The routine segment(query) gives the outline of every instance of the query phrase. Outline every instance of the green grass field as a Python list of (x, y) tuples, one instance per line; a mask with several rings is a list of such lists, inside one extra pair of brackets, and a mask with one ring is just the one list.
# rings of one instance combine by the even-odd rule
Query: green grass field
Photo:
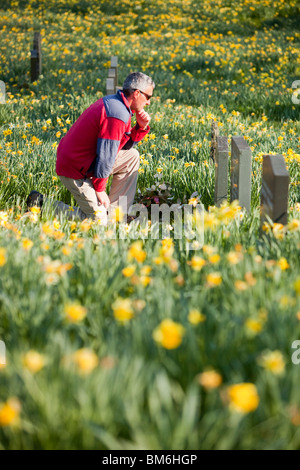
[[(240, 0), (239, 4), (229, 1), (115, 1), (21, 1), (2, 0), (0, 10), (0, 79), (6, 84), (6, 104), (0, 104), (0, 340), (6, 345), (6, 365), (0, 365), (0, 449), (163, 449), (300, 449), (300, 402), (298, 389), (300, 370), (295, 342), (300, 338), (300, 137), (298, 92), (294, 83), (300, 79), (299, 56), (299, 8), (296, 2)], [(149, 108), (151, 132), (138, 147), (141, 156), (136, 201), (141, 201), (154, 185), (161, 200), (158, 184), (167, 184), (169, 201), (189, 203), (194, 192), (204, 207), (204, 246), (192, 252), (185, 249), (185, 239), (155, 239), (144, 231), (137, 241), (133, 226), (117, 226), (126, 236), (114, 239), (110, 230), (92, 221), (72, 221), (54, 217), (50, 204), (41, 214), (24, 214), (26, 197), (33, 188), (53, 199), (74, 203), (55, 173), (57, 143), (85, 108), (104, 95), (111, 55), (119, 56), (119, 85), (131, 71), (142, 70), (156, 82), (155, 95)], [(243, 135), (252, 149), (252, 212), (248, 215), (235, 203), (219, 209), (214, 207), (214, 167), (210, 157), (210, 133), (212, 119), (218, 122), (221, 136)], [(260, 197), (263, 154), (283, 154), (290, 177), (288, 225), (275, 224), (260, 234)], [(34, 31), (42, 33), (42, 74), (37, 82), (30, 83), (30, 54)]]

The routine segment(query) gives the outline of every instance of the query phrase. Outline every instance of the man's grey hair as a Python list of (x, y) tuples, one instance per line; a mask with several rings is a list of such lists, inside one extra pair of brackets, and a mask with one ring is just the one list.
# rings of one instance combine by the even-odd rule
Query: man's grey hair
[(132, 94), (134, 90), (138, 89), (142, 91), (145, 91), (149, 86), (153, 86), (153, 90), (155, 87), (155, 83), (150, 77), (145, 74), (141, 72), (135, 72), (128, 75), (123, 84), (123, 91), (126, 97)]

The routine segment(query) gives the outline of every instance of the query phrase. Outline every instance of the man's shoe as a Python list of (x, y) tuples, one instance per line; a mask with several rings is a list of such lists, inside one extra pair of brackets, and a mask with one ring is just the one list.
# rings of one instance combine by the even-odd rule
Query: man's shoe
[(37, 191), (33, 190), (33, 192), (32, 190), (27, 198), (26, 203), (27, 207), (27, 211), (29, 211), (31, 207), (37, 207), (42, 208), (43, 204), (43, 194), (42, 194)]

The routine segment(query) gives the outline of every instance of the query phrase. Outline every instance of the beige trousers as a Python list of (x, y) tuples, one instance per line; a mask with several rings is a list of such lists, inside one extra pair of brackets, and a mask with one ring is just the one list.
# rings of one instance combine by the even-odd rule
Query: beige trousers
[[(119, 204), (119, 198), (127, 197), (127, 207), (122, 209), (128, 211), (134, 200), (138, 175), (139, 161), (139, 152), (134, 148), (128, 150), (120, 150), (117, 155), (112, 171), (113, 178), (109, 194), (110, 204), (110, 209), (116, 208)], [(72, 194), (79, 207), (71, 207), (61, 202), (55, 202), (54, 205), (56, 214), (63, 213), (67, 215), (69, 219), (78, 218), (82, 220), (86, 218), (95, 218), (95, 213), (101, 205), (97, 198), (91, 179), (78, 179), (76, 180), (62, 176), (59, 177), (62, 183)]]

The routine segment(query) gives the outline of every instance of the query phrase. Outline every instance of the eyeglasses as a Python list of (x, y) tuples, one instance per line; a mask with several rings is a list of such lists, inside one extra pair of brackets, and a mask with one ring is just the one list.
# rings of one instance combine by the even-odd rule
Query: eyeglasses
[(136, 90), (140, 91), (140, 93), (141, 93), (145, 96), (148, 101), (153, 97), (153, 95), (149, 95), (142, 91), (138, 89), (133, 89)]

